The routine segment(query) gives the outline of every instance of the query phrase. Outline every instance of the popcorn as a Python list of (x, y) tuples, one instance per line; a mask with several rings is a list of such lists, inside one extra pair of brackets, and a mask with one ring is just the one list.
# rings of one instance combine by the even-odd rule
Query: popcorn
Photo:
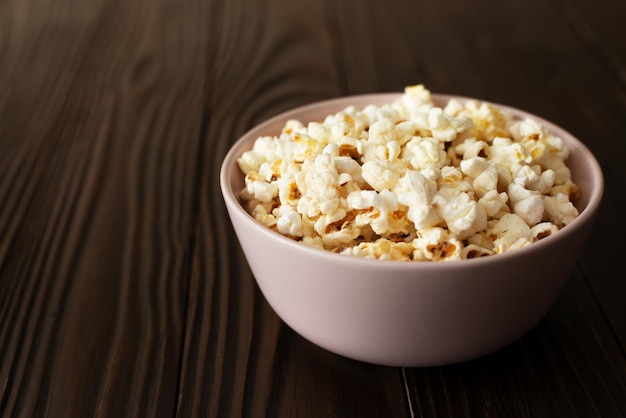
[(445, 113), (441, 108), (431, 108), (428, 113), (428, 124), (434, 138), (442, 142), (451, 142), (457, 135), (457, 134), (471, 128), (472, 122), (470, 118), (466, 117), (454, 117)]
[(402, 158), (409, 161), (411, 166), (416, 170), (420, 170), (429, 167), (433, 167), (440, 168), (444, 166), (447, 155), (442, 144), (434, 138), (428, 138), (416, 137), (407, 142), (403, 149)]
[(375, 190), (379, 192), (391, 189), (398, 181), (401, 176), (401, 172), (395, 168), (392, 164), (386, 161), (376, 160), (371, 160), (365, 162), (362, 166), (362, 170), (361, 174), (364, 180)]
[(562, 141), (534, 119), (515, 120), (506, 110), (474, 100), (465, 101), (451, 100), (442, 108), (435, 106), (430, 93), (423, 85), (407, 86), (403, 95), (394, 102), (379, 106), (370, 105), (360, 110), (350, 106), (319, 121), (304, 122), (288, 120), (277, 136), (262, 136), (237, 160), (246, 184), (239, 194), (251, 215), (265, 226), (306, 245), (354, 257), (410, 261), (449, 261), (489, 256), (521, 248), (552, 235), (575, 219), (579, 215), (573, 201), (579, 193), (565, 162), (569, 153)]
[(303, 234), (303, 224), (301, 216), (290, 206), (286, 205), (283, 205), (273, 211), (273, 215), (275, 216), (277, 229), (281, 234), (292, 237), (301, 237)]
[(540, 240), (557, 232), (559, 228), (551, 222), (543, 222), (538, 224), (531, 228), (531, 234), (534, 242)]
[(481, 246), (471, 243), (464, 246), (462, 250), (462, 259), (469, 259), (481, 257), (490, 255), (494, 254), (493, 251)]
[(395, 125), (394, 121), (387, 117), (383, 117), (370, 125), (369, 130), (369, 134), (368, 139), (371, 143), (385, 145), (395, 140)]
[(405, 93), (401, 99), (400, 99), (406, 108), (411, 109), (418, 109), (425, 105), (430, 105), (432, 102), (432, 97), (430, 91), (426, 89), (423, 85), (405, 86)]
[(498, 178), (498, 171), (495, 165), (491, 162), (482, 157), (474, 156), (460, 161), (460, 165), (461, 171), (471, 179), (472, 186), (475, 193), (479, 198), (482, 197), (491, 191), (497, 190)]
[(559, 227), (565, 226), (575, 219), (579, 215), (578, 211), (565, 194), (560, 193), (555, 196), (544, 196), (542, 198), (547, 216), (550, 221), (551, 222)]
[(542, 196), (538, 191), (529, 190), (516, 183), (510, 183), (508, 189), (508, 194), (513, 207), (513, 212), (519, 216), (525, 221), (527, 225), (532, 227), (538, 223), (543, 219), (544, 207)]
[(495, 190), (491, 190), (478, 200), (478, 204), (480, 204), (486, 212), (487, 216), (496, 219), (502, 218), (497, 214), (503, 214), (509, 212), (509, 208), (506, 204), (509, 198), (506, 192), (499, 193)]
[(358, 162), (351, 158), (339, 156), (332, 159), (339, 175), (338, 179), (338, 183), (341, 187), (346, 186), (346, 189), (351, 189), (360, 190), (366, 187), (367, 184), (362, 174), (362, 169)]
[(426, 177), (419, 172), (412, 170), (408, 170), (393, 189), (397, 196), (398, 202), (407, 208), (407, 217), (414, 225), (416, 229), (430, 228), (442, 221), (433, 208), (433, 198), (437, 189), (437, 184), (433, 180)]
[(494, 223), (492, 226), (487, 228), (487, 234), (493, 242), (495, 253), (501, 253), (514, 248), (520, 248), (530, 243), (531, 232), (530, 228), (523, 218), (515, 214), (510, 213), (505, 215)]
[(373, 242), (362, 242), (355, 246), (346, 248), (338, 253), (341, 254), (373, 259), (410, 261), (412, 257), (413, 248), (411, 244), (403, 243), (394, 243), (384, 238), (380, 238)]
[(375, 233), (380, 235), (402, 233), (410, 230), (406, 213), (399, 209), (397, 198), (395, 193), (387, 190), (378, 193), (372, 190), (364, 190), (350, 193), (347, 199), (349, 207), (356, 209), (355, 221), (357, 225), (369, 225)]
[(253, 198), (262, 202), (271, 202), (278, 194), (278, 185), (272, 182), (269, 182), (263, 178), (260, 174), (255, 171), (249, 171), (245, 178), (246, 190), (245, 198), (249, 199)]
[(278, 145), (274, 138), (268, 136), (264, 136), (257, 139), (254, 144), (252, 150), (245, 153), (238, 159), (238, 163), (242, 171), (246, 174), (251, 171), (257, 171), (262, 163), (266, 161), (271, 161), (279, 157), (280, 153), (277, 153)]
[(446, 108), (446, 111), (455, 111), (459, 115), (467, 115), (472, 119), (473, 125), (470, 129), (469, 135), (479, 140), (491, 143), (495, 137), (505, 137), (508, 132), (508, 126), (511, 120), (511, 116), (507, 113), (498, 109), (491, 105), (474, 100), (470, 100), (463, 106), (459, 104), (456, 100), (452, 100)]
[(536, 165), (530, 166), (531, 165), (517, 166), (520, 168), (514, 172), (514, 182), (532, 190), (545, 194), (549, 193), (555, 181), (555, 174), (553, 170), (549, 169), (542, 171), (540, 166)]
[(330, 214), (336, 211), (340, 205), (338, 189), (337, 189), (339, 177), (337, 170), (330, 155), (326, 154), (319, 154), (311, 163), (306, 170), (300, 171), (296, 176), (296, 184), (302, 195), (301, 199), (298, 203), (298, 212), (305, 214), (310, 217), (312, 217), (322, 214)]
[(449, 230), (456, 235), (459, 239), (463, 239), (472, 234), (485, 228), (487, 224), (487, 217), (486, 212), (482, 206), (468, 193), (454, 186), (447, 185), (439, 190), (433, 198), (433, 204), (435, 205), (437, 214), (444, 220)]
[(418, 255), (417, 258), (433, 261), (460, 260), (463, 247), (461, 243), (454, 235), (451, 231), (439, 227), (435, 227), (419, 231), (419, 237), (414, 240), (414, 244), (415, 250)]

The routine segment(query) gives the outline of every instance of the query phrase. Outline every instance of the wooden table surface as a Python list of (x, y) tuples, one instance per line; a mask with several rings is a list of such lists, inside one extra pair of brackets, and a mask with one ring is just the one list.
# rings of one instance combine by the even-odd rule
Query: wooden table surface
[[(263, 0), (0, 0), (0, 415), (4, 417), (535, 417), (626, 417), (626, 283), (624, 277), (626, 221), (626, 3), (622, 0), (433, 1)], [(421, 82), (433, 92), (471, 96), (522, 108), (559, 124), (581, 139), (600, 160), (607, 184), (601, 212), (569, 282), (548, 316), (520, 340), (491, 355), (461, 364), (426, 368), (393, 368), (360, 363), (326, 352), (297, 335), (276, 316), (257, 288), (227, 217), (218, 182), (220, 163), (233, 141), (256, 124), (292, 107), (344, 95), (396, 91)]]

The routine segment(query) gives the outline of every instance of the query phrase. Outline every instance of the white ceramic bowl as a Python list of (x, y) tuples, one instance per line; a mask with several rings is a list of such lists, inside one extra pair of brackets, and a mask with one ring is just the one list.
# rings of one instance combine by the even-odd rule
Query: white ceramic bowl
[[(305, 246), (267, 228), (254, 220), (241, 205), (237, 195), (245, 183), (235, 160), (249, 149), (258, 136), (278, 134), (285, 121), (294, 118), (304, 122), (320, 120), (351, 105), (361, 108), (369, 104), (391, 103), (400, 93), (353, 96), (330, 100), (301, 107), (272, 118), (249, 131), (236, 142), (224, 159), (220, 178), (223, 197), (236, 234), (260, 289), (279, 317), (294, 330), (313, 343), (330, 351), (352, 359), (389, 366), (428, 366), (455, 363), (483, 356), (512, 343), (533, 328), (548, 312), (570, 276), (590, 230), (603, 194), (603, 176), (599, 165), (590, 151), (577, 139), (561, 128), (539, 117), (507, 106), (497, 105), (521, 117), (531, 116), (562, 139), (571, 152), (567, 164), (582, 193), (575, 203), (581, 213), (575, 220), (555, 234), (524, 248), (496, 255), (468, 260), (439, 262), (409, 262), (370, 260), (337, 254)], [(442, 107), (452, 96), (432, 94), (435, 104)]]

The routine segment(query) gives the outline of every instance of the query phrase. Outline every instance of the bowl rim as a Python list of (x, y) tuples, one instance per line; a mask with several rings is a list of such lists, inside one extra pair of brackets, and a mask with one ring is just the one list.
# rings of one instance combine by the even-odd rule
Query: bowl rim
[[(604, 191), (604, 176), (600, 165), (596, 157), (582, 141), (565, 129), (535, 114), (516, 107), (472, 97), (431, 92), (432, 99), (438, 107), (440, 102), (446, 103), (452, 99), (463, 101), (478, 101), (512, 113), (516, 117), (529, 117), (539, 122), (552, 133), (560, 137), (571, 152), (574, 146), (588, 164), (593, 175), (591, 183), (594, 187), (590, 190), (587, 203), (574, 220), (554, 234), (524, 247), (499, 254), (471, 259), (437, 261), (439, 262), (385, 260), (347, 256), (300, 243), (266, 227), (254, 219), (242, 205), (237, 195), (239, 191), (232, 190), (230, 176), (231, 169), (248, 143), (252, 145), (261, 132), (273, 125), (282, 124), (287, 120), (301, 114), (324, 107), (329, 107), (328, 115), (344, 109), (354, 101), (370, 99), (379, 106), (402, 97), (403, 92), (383, 92), (343, 96), (317, 101), (289, 109), (267, 119), (244, 132), (230, 147), (223, 159), (220, 169), (220, 186), (223, 198), (226, 204), (237, 211), (248, 227), (256, 229), (278, 244), (288, 246), (298, 251), (331, 263), (353, 264), (367, 267), (399, 270), (432, 269), (441, 269), (443, 265), (450, 267), (476, 267), (507, 262), (511, 259), (530, 256), (534, 252), (541, 252), (544, 247), (565, 239), (576, 229), (592, 223), (601, 203)], [(304, 124), (309, 120), (299, 118)]]

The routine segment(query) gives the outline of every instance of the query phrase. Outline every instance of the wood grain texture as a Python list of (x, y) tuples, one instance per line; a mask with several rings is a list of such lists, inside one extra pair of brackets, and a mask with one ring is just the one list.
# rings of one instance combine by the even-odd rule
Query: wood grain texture
[[(626, 5), (622, 0), (476, 1), (472, 2), (413, 0), (365, 1), (205, 0), (0, 0), (0, 417), (498, 417), (626, 417), (626, 284), (623, 280), (622, 245), (608, 245), (626, 234), (621, 215), (626, 212), (626, 117), (626, 38), (622, 31)], [(256, 124), (289, 108), (341, 95), (401, 90), (404, 86), (423, 82), (431, 91), (467, 95), (520, 107), (560, 124), (582, 140), (597, 155), (606, 176), (605, 199), (590, 240), (565, 291), (545, 320), (520, 340), (490, 356), (447, 367), (405, 369), (368, 365), (328, 353), (298, 336), (276, 316), (257, 287), (228, 221), (217, 180), (222, 159), (237, 138)]]

